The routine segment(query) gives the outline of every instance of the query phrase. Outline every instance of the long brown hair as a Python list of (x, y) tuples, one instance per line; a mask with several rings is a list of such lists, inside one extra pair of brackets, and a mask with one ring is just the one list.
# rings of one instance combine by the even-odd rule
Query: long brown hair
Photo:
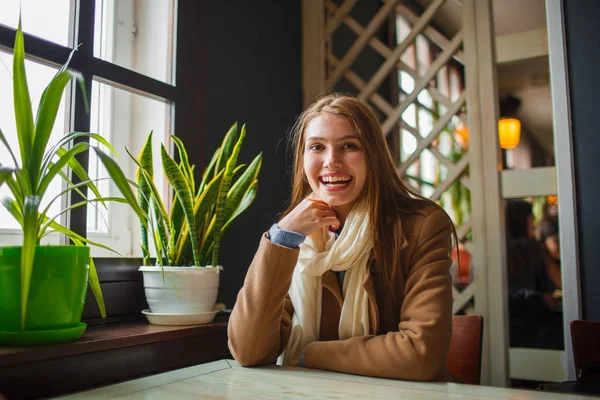
[(303, 161), (305, 129), (311, 120), (324, 113), (344, 117), (350, 123), (364, 148), (367, 167), (367, 179), (362, 196), (366, 198), (372, 228), (374, 254), (380, 266), (382, 282), (395, 299), (395, 288), (394, 281), (402, 244), (404, 240), (401, 221), (402, 216), (419, 209), (428, 204), (439, 207), (436, 203), (411, 192), (402, 182), (396, 172), (392, 156), (383, 134), (381, 126), (375, 112), (365, 101), (349, 95), (331, 94), (320, 98), (300, 115), (292, 131), (292, 144), (294, 152), (294, 163), (290, 204), (283, 216), (291, 212), (312, 190), (305, 176)]

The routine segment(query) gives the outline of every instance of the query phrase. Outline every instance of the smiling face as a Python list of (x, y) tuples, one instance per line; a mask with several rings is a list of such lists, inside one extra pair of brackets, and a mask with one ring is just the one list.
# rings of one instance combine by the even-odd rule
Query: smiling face
[(362, 194), (364, 189), (367, 175), (367, 163), (363, 144), (360, 141), (353, 127), (346, 118), (328, 113), (322, 112), (307, 124), (304, 134), (304, 150), (303, 157), (304, 173), (313, 192), (322, 200), (332, 206), (338, 217), (343, 221)]

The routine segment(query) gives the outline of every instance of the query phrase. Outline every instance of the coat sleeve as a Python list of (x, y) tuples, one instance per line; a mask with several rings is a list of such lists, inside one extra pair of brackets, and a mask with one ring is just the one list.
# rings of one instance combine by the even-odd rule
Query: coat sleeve
[(304, 360), (307, 367), (323, 369), (347, 373), (397, 379), (426, 381), (435, 379), (443, 373), (451, 336), (452, 306), (451, 278), (449, 273), (452, 229), (451, 223), (443, 210), (436, 210), (427, 216), (418, 237), (406, 283), (398, 331), (376, 336), (359, 336), (344, 340), (317, 342), (310, 343), (304, 350)]
[(244, 284), (239, 293), (228, 323), (228, 345), (232, 355), (242, 366), (253, 366), (267, 364), (275, 360), (284, 350), (288, 340), (292, 323), (293, 306), (287, 294), (290, 286), (293, 272), (298, 256), (299, 250), (273, 244), (264, 234), (245, 279)]

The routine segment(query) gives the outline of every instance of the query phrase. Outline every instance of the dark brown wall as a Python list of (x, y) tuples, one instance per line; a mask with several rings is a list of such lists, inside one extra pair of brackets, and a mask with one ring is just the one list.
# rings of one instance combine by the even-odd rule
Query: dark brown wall
[(201, 171), (233, 122), (246, 123), (248, 132), (240, 157), (241, 162), (249, 162), (261, 150), (264, 156), (257, 197), (253, 205), (231, 226), (222, 243), (221, 261), (225, 269), (222, 275), (219, 299), (231, 308), (242, 285), (245, 274), (258, 245), (262, 233), (268, 229), (284, 206), (288, 196), (288, 177), (286, 173), (286, 143), (283, 139), (302, 107), (301, 56), (301, 1), (249, 1), (243, 0), (211, 1), (179, 0), (177, 87), (178, 91), (176, 131), (189, 149), (191, 161)]
[(600, 42), (597, 29), (600, 24), (600, 2), (593, 0), (564, 0), (566, 38), (568, 61), (568, 75), (570, 87), (570, 99), (575, 166), (575, 182), (578, 219), (578, 228), (581, 292), (584, 319), (600, 321), (600, 248), (597, 243), (600, 238), (600, 181), (598, 177), (598, 156), (600, 152), (600, 138), (598, 128), (600, 77), (598, 66), (600, 65)]

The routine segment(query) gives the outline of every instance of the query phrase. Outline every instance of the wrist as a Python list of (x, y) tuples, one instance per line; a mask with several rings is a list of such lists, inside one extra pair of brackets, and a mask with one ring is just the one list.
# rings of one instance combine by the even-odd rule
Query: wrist
[(296, 248), (305, 240), (305, 236), (301, 233), (292, 231), (279, 227), (278, 224), (273, 224), (269, 231), (269, 238), (272, 243), (291, 248)]

